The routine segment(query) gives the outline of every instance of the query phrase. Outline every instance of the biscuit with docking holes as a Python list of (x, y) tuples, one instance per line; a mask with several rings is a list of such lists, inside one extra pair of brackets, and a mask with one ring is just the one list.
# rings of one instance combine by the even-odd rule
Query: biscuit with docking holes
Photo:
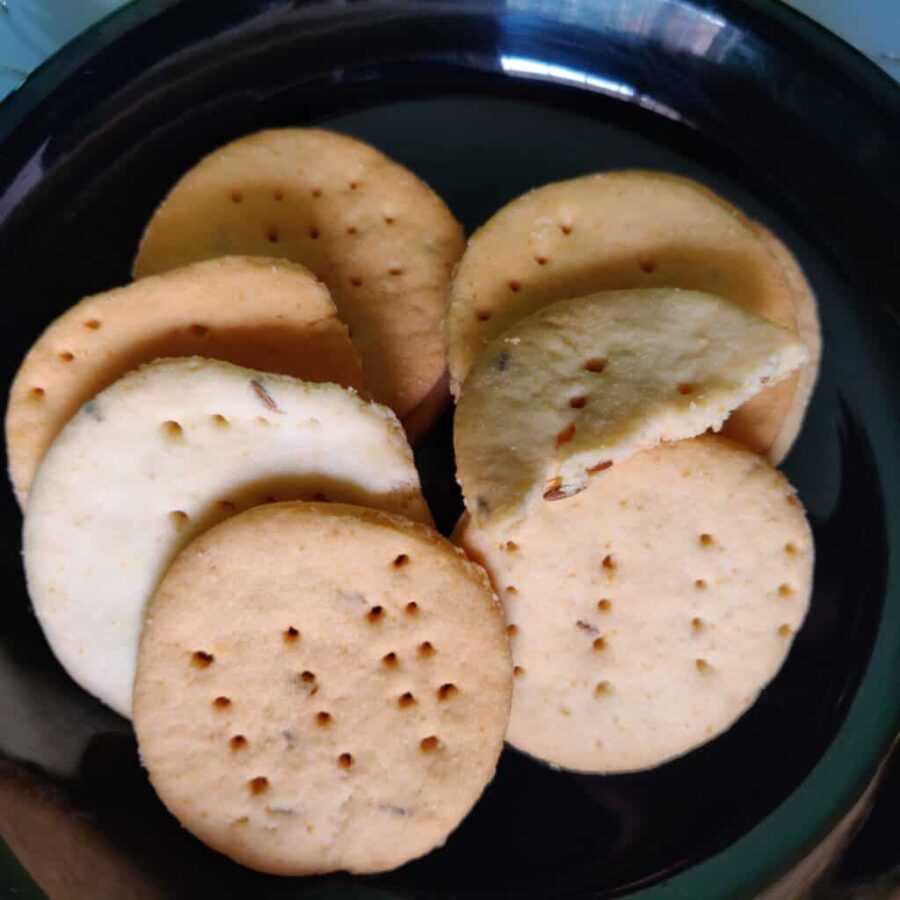
[(246, 511), (199, 537), (177, 557), (152, 599), (141, 641), (134, 697), (134, 722), (142, 759), (164, 804), (196, 837), (245, 866), (286, 876), (343, 870), (360, 873), (388, 871), (441, 845), (467, 814), (493, 776), (503, 743), (512, 685), (511, 662), (502, 611), (482, 570), (431, 529), (376, 511), (335, 504), (283, 503)]

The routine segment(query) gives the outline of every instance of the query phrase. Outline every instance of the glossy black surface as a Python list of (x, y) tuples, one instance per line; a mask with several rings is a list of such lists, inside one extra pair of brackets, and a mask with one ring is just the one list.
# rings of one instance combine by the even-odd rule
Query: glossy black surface
[[(81, 295), (124, 282), (142, 225), (173, 180), (205, 152), (237, 135), (271, 125), (321, 123), (367, 139), (430, 181), (470, 231), (516, 194), (543, 182), (616, 167), (662, 168), (699, 178), (773, 228), (795, 250), (819, 295), (825, 333), (823, 373), (802, 436), (786, 467), (809, 510), (819, 551), (813, 609), (782, 674), (735, 729), (693, 754), (648, 773), (604, 778), (557, 773), (510, 750), (481, 804), (442, 850), (380, 879), (279, 880), (251, 874), (210, 853), (181, 831), (158, 804), (139, 767), (129, 726), (76, 688), (55, 663), (28, 608), (18, 556), (20, 519), (9, 491), (0, 496), (0, 566), (5, 604), (0, 652), (0, 750), (9, 761), (0, 771), (5, 816), (24, 820), (40, 783), (53, 783), (57, 829), (75, 828), (99, 873), (112, 858), (128, 860), (126, 881), (160, 887), (167, 896), (247, 892), (247, 896), (356, 895), (366, 886), (404, 896), (612, 896), (659, 880), (709, 857), (764, 820), (814, 766), (838, 729), (862, 675), (882, 614), (888, 559), (884, 479), (895, 479), (900, 339), (887, 307), (900, 297), (900, 157), (898, 96), (885, 77), (773, 3), (688, 3), (677, 0), (361, 3), (193, 2), (139, 3), (103, 27), (120, 39), (90, 56), (108, 37), (102, 31), (80, 41), (0, 111), (0, 327), (4, 384), (38, 331)], [(459, 510), (446, 416), (416, 455), (440, 527), (448, 531)], [(48, 852), (40, 867), (60, 859), (51, 834), (41, 835)]]

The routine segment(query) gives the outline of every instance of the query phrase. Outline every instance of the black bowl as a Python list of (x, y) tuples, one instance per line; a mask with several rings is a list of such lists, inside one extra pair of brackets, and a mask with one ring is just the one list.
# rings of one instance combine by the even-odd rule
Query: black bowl
[[(207, 151), (234, 137), (266, 126), (319, 123), (363, 137), (425, 177), (471, 230), (509, 199), (536, 184), (620, 166), (661, 168), (701, 179), (769, 226), (796, 251), (819, 296), (826, 339), (822, 373), (802, 435), (785, 466), (809, 511), (819, 548), (812, 610), (783, 671), (750, 712), (728, 733), (689, 756), (643, 774), (599, 778), (557, 773), (508, 749), (483, 800), (442, 850), (381, 878), (275, 879), (245, 871), (200, 846), (165, 813), (146, 781), (128, 725), (80, 691), (57, 666), (29, 609), (18, 553), (20, 518), (9, 491), (0, 500), (3, 582), (7, 598), (0, 654), (2, 728), (0, 793), (3, 831), (37, 882), (60, 896), (306, 896), (614, 896), (643, 888), (646, 897), (702, 898), (754, 894), (797, 860), (857, 800), (898, 729), (900, 670), (900, 328), (900, 91), (840, 41), (775, 2), (659, 0), (462, 0), (458, 2), (226, 2), (138, 0), (64, 49), (0, 108), (0, 242), (4, 378), (8, 379), (42, 326), (83, 295), (125, 282), (141, 227), (175, 178)], [(417, 453), (423, 479), (442, 528), (449, 529), (459, 510), (446, 416)], [(12, 856), (6, 854), (2, 886), (36, 896)]]

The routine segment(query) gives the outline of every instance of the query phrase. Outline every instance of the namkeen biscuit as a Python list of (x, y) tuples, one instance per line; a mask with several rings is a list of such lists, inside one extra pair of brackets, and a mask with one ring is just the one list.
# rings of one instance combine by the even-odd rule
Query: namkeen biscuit
[(24, 523), (24, 560), (29, 591), (37, 616), (55, 653), (74, 680), (124, 716), (129, 713), (137, 643), (144, 605), (172, 558), (192, 537), (242, 508), (274, 500), (320, 498), (382, 508), (422, 521), (430, 521), (406, 438), (393, 412), (336, 385), (309, 383), (207, 360), (189, 359), (157, 361), (125, 376), (87, 403), (62, 430), (47, 453), (33, 485)]
[[(342, 319), (348, 323), (363, 365), (364, 378), (374, 397), (405, 419), (439, 383), (447, 365), (441, 328), (450, 274), (463, 249), (463, 231), (441, 199), (413, 173), (370, 146), (345, 135), (319, 129), (289, 128), (259, 132), (236, 140), (207, 156), (177, 182), (147, 226), (133, 267), (137, 278), (197, 260), (233, 253), (276, 255), (305, 264), (328, 286)], [(420, 430), (428, 426), (443, 404), (435, 404), (429, 418), (415, 423)]]
[(806, 349), (794, 333), (718, 297), (666, 288), (603, 293), (554, 303), (519, 321), (483, 350), (464, 383), (456, 412), (454, 438), (457, 473), (468, 509), (479, 526), (507, 527), (522, 518), (535, 503), (560, 501), (586, 488), (589, 479), (603, 477), (609, 468), (638, 450), (720, 428), (730, 413), (757, 393), (787, 376), (805, 361)]
[[(599, 291), (653, 287), (671, 287), (717, 294), (788, 329), (797, 330), (794, 294), (782, 266), (742, 213), (706, 188), (686, 178), (656, 172), (624, 171), (586, 176), (541, 187), (510, 202), (471, 237), (452, 281), (447, 323), (451, 385), (455, 395), (484, 346), (520, 319), (551, 302)], [(810, 396), (797, 388), (797, 374), (751, 399), (732, 416), (724, 432), (776, 462), (788, 448), (781, 432), (793, 432)]]
[(339, 320), (326, 287), (300, 265), (263, 258), (231, 257), (199, 263), (86, 298), (66, 311), (45, 330), (26, 355), (11, 388), (6, 418), (6, 437), (10, 474), (20, 505), (25, 506), (33, 476), (50, 443), (79, 407), (130, 370), (161, 357), (201, 356), (318, 382), (333, 382), (358, 389), (362, 387), (360, 368), (345, 325)]
[(363, 873), (392, 869), (441, 845), (473, 806), (494, 773), (503, 741), (512, 687), (511, 663), (502, 612), (482, 570), (432, 530), (383, 513), (335, 504), (285, 503), (248, 510), (199, 537), (181, 553), (163, 579), (149, 606), (135, 683), (134, 720), (142, 759), (161, 799), (182, 825), (215, 849), (252, 868), (285, 876), (342, 870)]
[(730, 727), (751, 705), (780, 668), (809, 609), (814, 545), (801, 505), (787, 480), (762, 458), (719, 436), (703, 436), (639, 452), (567, 501), (540, 505), (515, 531), (501, 535), (477, 528), (467, 516), (459, 525), (457, 538), (473, 558), (484, 564), (505, 607), (511, 637), (515, 679), (508, 740), (519, 749), (563, 768), (593, 772), (624, 772), (651, 768), (701, 745)]

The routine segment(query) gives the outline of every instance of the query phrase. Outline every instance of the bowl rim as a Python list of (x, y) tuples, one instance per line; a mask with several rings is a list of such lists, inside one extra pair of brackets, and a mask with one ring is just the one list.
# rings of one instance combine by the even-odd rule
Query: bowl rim
[[(862, 677), (836, 736), (813, 768), (782, 803), (738, 839), (702, 862), (627, 895), (647, 900), (693, 900), (698, 897), (751, 896), (770, 886), (819, 843), (864, 793), (900, 732), (900, 698), (891, 699), (891, 686), (900, 683), (900, 472), (882, 483), (888, 560), (883, 610), (878, 632)], [(672, 0), (677, 3), (740, 21), (747, 30), (780, 29), (780, 41), (802, 46), (805, 54), (831, 67), (834, 77), (862, 92), (894, 123), (900, 122), (900, 85), (857, 49), (799, 11), (778, 0)], [(0, 103), (0, 148), (18, 126), (52, 102), (55, 91), (72, 78), (85, 63), (133, 30), (185, 3), (200, 8), (203, 0), (134, 0), (106, 15), (61, 48), (38, 67)], [(6, 885), (14, 885), (24, 898), (39, 898), (44, 894), (0, 837), (0, 872)], [(900, 424), (891, 425), (889, 409), (878, 441), (882, 447), (900, 447)], [(503, 13), (505, 0), (457, 0), (461, 7)], [(335, 883), (320, 896), (348, 897), (358, 888)], [(885, 297), (885, 306), (893, 307), (896, 336), (900, 336), (900, 301)], [(554, 18), (550, 4), (540, 4), (540, 16)], [(430, 0), (408, 0), (413, 6), (428, 7)], [(387, 897), (391, 890), (380, 887), (372, 893)], [(250, 9), (253, 0), (241, 0), (238, 4)], [(332, 13), (337, 17), (347, 8), (339, 5)], [(359, 885), (359, 895), (366, 895), (370, 890)], [(887, 458), (878, 469), (887, 472)], [(900, 146), (900, 124), (895, 129)]]

